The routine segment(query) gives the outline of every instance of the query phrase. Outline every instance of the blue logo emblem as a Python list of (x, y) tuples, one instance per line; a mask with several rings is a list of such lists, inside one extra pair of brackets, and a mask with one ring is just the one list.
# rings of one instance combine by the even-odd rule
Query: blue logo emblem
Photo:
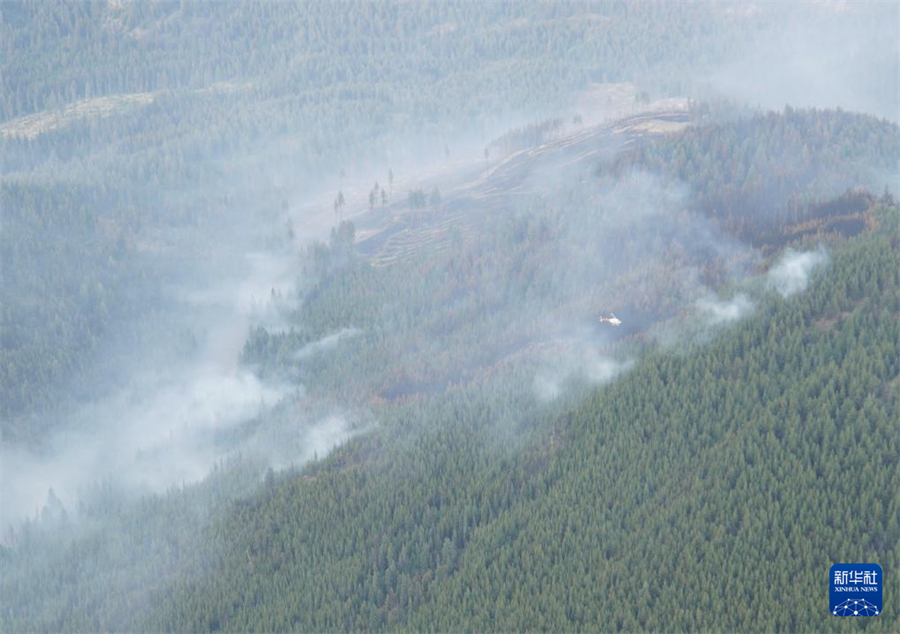
[(877, 564), (836, 564), (831, 567), (830, 574), (830, 612), (836, 616), (876, 616), (882, 612), (882, 598), (883, 576), (881, 567)]

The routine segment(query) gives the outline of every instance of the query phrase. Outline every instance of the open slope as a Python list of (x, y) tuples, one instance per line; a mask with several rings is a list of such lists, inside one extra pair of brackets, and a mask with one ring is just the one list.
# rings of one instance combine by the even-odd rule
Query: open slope
[(471, 168), (449, 178), (452, 187), (443, 191), (441, 203), (418, 212), (401, 203), (354, 219), (366, 236), (357, 244), (360, 253), (369, 257), (376, 266), (383, 266), (448, 247), (454, 238), (485, 230), (489, 221), (499, 214), (513, 210), (556, 183), (576, 181), (598, 165), (610, 162), (621, 153), (682, 129), (691, 122), (691, 115), (682, 104), (673, 104), (680, 107), (670, 110), (658, 110), (651, 108), (644, 112), (585, 128), (565, 129), (546, 142), (519, 150), (488, 165), (484, 171), (472, 172)]

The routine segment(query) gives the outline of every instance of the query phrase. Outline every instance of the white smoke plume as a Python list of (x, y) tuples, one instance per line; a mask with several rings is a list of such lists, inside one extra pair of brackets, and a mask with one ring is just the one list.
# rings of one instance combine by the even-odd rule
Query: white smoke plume
[(707, 321), (713, 325), (717, 325), (738, 320), (751, 312), (754, 306), (749, 297), (745, 294), (741, 293), (729, 300), (723, 300), (711, 294), (705, 296), (695, 301), (695, 306)]
[(558, 348), (547, 355), (547, 363), (534, 375), (533, 390), (536, 398), (543, 403), (549, 403), (560, 397), (570, 383), (581, 382), (591, 386), (603, 385), (612, 381), (633, 366), (633, 360), (621, 361), (605, 355), (597, 350), (595, 343), (580, 339), (573, 339), (562, 342)]
[(65, 505), (72, 509), (79, 493), (98, 481), (109, 480), (128, 490), (139, 492), (157, 491), (202, 479), (224, 454), (211, 440), (215, 434), (233, 427), (272, 406), (287, 393), (287, 388), (265, 384), (252, 374), (244, 370), (231, 371), (213, 363), (200, 367), (184, 368), (173, 374), (148, 374), (113, 396), (93, 404), (74, 414), (66, 429), (53, 437), (51, 445), (36, 453), (21, 447), (4, 447), (2, 468), (2, 525), (32, 514), (52, 487)]
[(805, 290), (808, 284), (810, 275), (816, 268), (827, 263), (829, 255), (821, 245), (816, 251), (799, 252), (789, 249), (785, 252), (781, 259), (768, 273), (768, 284), (775, 289), (784, 298)]
[(297, 351), (295, 355), (297, 359), (307, 358), (316, 354), (330, 350), (337, 346), (342, 340), (349, 339), (359, 335), (361, 332), (358, 328), (348, 327), (318, 340), (307, 344)]

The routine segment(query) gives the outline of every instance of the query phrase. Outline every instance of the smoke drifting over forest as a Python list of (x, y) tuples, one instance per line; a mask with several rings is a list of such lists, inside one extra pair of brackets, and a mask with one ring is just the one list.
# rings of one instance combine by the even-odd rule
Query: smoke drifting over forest
[(753, 303), (746, 294), (742, 293), (727, 301), (719, 299), (713, 296), (704, 297), (697, 300), (696, 305), (699, 310), (703, 314), (709, 319), (711, 323), (716, 324), (737, 320), (749, 314), (753, 307)]
[[(0, 38), (10, 42), (13, 60), (0, 63), (10, 101), (0, 104), (2, 388), (0, 483), (0, 554), (19, 593), (90, 539), (97, 565), (114, 567), (136, 543), (146, 548), (147, 573), (130, 558), (119, 595), (79, 568), (67, 588), (93, 588), (102, 618), (73, 620), (46, 595), (0, 616), (0, 629), (240, 629), (239, 621), (179, 622), (179, 601), (235, 560), (262, 577), (264, 555), (338, 530), (323, 520), (321, 534), (289, 535), (290, 521), (315, 517), (332, 499), (346, 525), (372, 517), (359, 499), (413, 500), (403, 483), (469, 469), (486, 482), (497, 480), (495, 462), (547, 480), (484, 495), (514, 498), (548, 490), (573, 412), (588, 398), (602, 399), (662, 354), (696, 355), (748, 321), (764, 320), (771, 303), (796, 301), (840, 259), (835, 244), (891, 226), (875, 217), (899, 184), (897, 7), (872, 3), (609, 6), (459, 4), (215, 4), (0, 7)], [(417, 555), (360, 539), (355, 562), (373, 558), (415, 581), (399, 595), (387, 589), (378, 608), (427, 600), (422, 584), (449, 580), (473, 561), (464, 551), (480, 521), (517, 521), (509, 510), (448, 519), (454, 496), (434, 493), (407, 521), (448, 523), (413, 541)], [(255, 514), (272, 513), (265, 537), (247, 546), (236, 526)], [(142, 517), (174, 515), (189, 507), (180, 524), (136, 531)], [(349, 620), (300, 624), (310, 629), (366, 629), (368, 622)], [(295, 487), (286, 511), (279, 486)], [(666, 435), (647, 424), (643, 441)], [(30, 548), (42, 534), (53, 549)], [(262, 631), (282, 624), (250, 619)], [(71, 76), (54, 70), (71, 57)], [(621, 326), (598, 321), (614, 312)], [(627, 429), (603, 440), (613, 447)]]
[[(3, 454), (3, 519), (6, 524), (32, 515), (43, 506), (50, 488), (67, 508), (76, 509), (79, 497), (97, 483), (110, 482), (122, 493), (153, 493), (204, 479), (213, 466), (238, 451), (268, 462), (277, 448), (279, 465), (300, 464), (317, 453), (323, 455), (347, 435), (344, 422), (332, 416), (316, 421), (297, 421), (297, 435), (310, 438), (289, 456), (285, 447), (255, 435), (250, 443), (243, 433), (241, 447), (229, 440), (241, 425), (266, 414), (283, 399), (303, 389), (301, 385), (289, 385), (282, 381), (264, 380), (239, 363), (248, 328), (254, 323), (279, 328), (286, 305), (271, 295), (276, 287), (280, 296), (292, 297), (294, 277), (290, 258), (248, 252), (244, 257), (248, 264), (246, 276), (221, 278), (205, 287), (186, 281), (168, 291), (187, 328), (189, 342), (180, 349), (157, 355), (149, 350), (125, 369), (124, 386), (62, 417), (58, 431), (38, 448), (5, 446)], [(166, 348), (165, 335), (157, 335)]]
[[(701, 74), (697, 79), (700, 86), (707, 83), (722, 96), (740, 102), (778, 110), (787, 104), (796, 107), (844, 108), (900, 121), (896, 98), (900, 91), (896, 37), (897, 19), (895, 10), (886, 3), (819, 2), (819, 11), (806, 12), (811, 8), (795, 2), (785, 7), (785, 15), (781, 23), (756, 32), (744, 53), (734, 60), (718, 66), (707, 75)], [(803, 13), (808, 19), (793, 19)]]
[[(92, 484), (108, 480), (123, 488), (141, 492), (159, 492), (169, 487), (201, 480), (222, 456), (214, 444), (216, 434), (260, 413), (280, 399), (286, 390), (265, 385), (248, 371), (226, 372), (212, 365), (186, 366), (178, 371), (132, 378), (132, 386), (121, 393), (87, 407), (66, 423), (67, 429), (57, 434), (51, 444), (38, 453), (28, 453), (10, 448), (4, 451), (4, 519), (10, 521), (32, 514), (44, 501), (50, 487), (68, 507), (77, 501), (79, 492), (87, 491)], [(103, 433), (98, 433), (98, 424), (103, 424)]]
[[(331, 189), (342, 188), (362, 199), (367, 182), (387, 181), (384, 165), (363, 174), (358, 166), (352, 183), (329, 177), (329, 189), (303, 188), (286, 210), (295, 235), (275, 251), (261, 251), (259, 239), (248, 239), (246, 218), (215, 226), (215, 240), (228, 273), (179, 278), (169, 290), (180, 304), (173, 319), (189, 324), (194, 350), (178, 359), (166, 355), (148, 368), (139, 358), (126, 372), (125, 387), (65, 417), (58, 433), (35, 450), (8, 446), (4, 452), (4, 526), (31, 513), (42, 505), (49, 487), (69, 506), (88, 483), (114, 476), (119, 485), (141, 491), (159, 491), (173, 485), (202, 479), (211, 466), (237, 450), (217, 433), (263, 415), (282, 399), (303, 391), (302, 382), (289, 385), (284, 376), (261, 378), (239, 362), (248, 329), (261, 326), (274, 333), (291, 330), (290, 316), (311, 282), (298, 271), (298, 255), (309, 241), (326, 237)], [(553, 401), (573, 377), (588, 384), (605, 384), (633, 363), (596, 350), (608, 347), (623, 331), (605, 332), (582, 325), (604, 311), (619, 310), (628, 334), (650, 326), (657, 320), (692, 305), (712, 327), (738, 320), (753, 310), (753, 301), (743, 292), (721, 300), (713, 287), (744, 279), (758, 264), (758, 256), (692, 207), (693, 193), (687, 184), (636, 171), (610, 185), (593, 184), (587, 168), (540, 166), (519, 183), (541, 209), (535, 215), (554, 225), (552, 293), (536, 301), (512, 294), (476, 318), (500, 328), (533, 339), (529, 323), (541, 323), (554, 351), (534, 361), (534, 392), (540, 401)], [(831, 25), (823, 32), (810, 27), (788, 33), (779, 28), (761, 31), (751, 53), (716, 70), (709, 81), (719, 94), (741, 101), (777, 106), (783, 103), (842, 105), (828, 95), (862, 94), (847, 87), (865, 58), (868, 44), (842, 60), (837, 73), (819, 79), (823, 65), (815, 61), (824, 49), (837, 56), (834, 39), (847, 36)], [(408, 138), (388, 146), (402, 176), (396, 188), (457, 181), (460, 176), (442, 163), (431, 142)], [(784, 297), (803, 290), (809, 271), (825, 259), (823, 252), (789, 255), (769, 272), (771, 283)], [(309, 433), (335, 442), (311, 442), (314, 452), (297, 445), (296, 463), (279, 452), (278, 464), (299, 464), (349, 435), (347, 423), (325, 414)], [(299, 362), (324, 353), (363, 332), (350, 324), (307, 343), (291, 354)], [(479, 164), (471, 139), (454, 138), (454, 149), (469, 157), (461, 174)], [(277, 235), (283, 232), (284, 216), (272, 215), (251, 233)], [(519, 113), (489, 125), (497, 133), (537, 115)], [(279, 173), (285, 170), (263, 152), (252, 160)], [(480, 292), (490, 294), (501, 280), (485, 276)], [(713, 281), (700, 271), (713, 262), (720, 272)], [(621, 111), (607, 104), (603, 118), (587, 112), (587, 118), (600, 120)], [(365, 202), (354, 200), (352, 216), (365, 211)], [(773, 58), (791, 60), (770, 73)], [(611, 160), (616, 153), (603, 149), (600, 162)], [(233, 192), (241, 189), (240, 178), (230, 184)], [(665, 303), (653, 300), (665, 293)], [(487, 230), (499, 230), (496, 221)]]
[(360, 330), (352, 328), (344, 328), (333, 334), (328, 335), (318, 340), (305, 345), (304, 347), (297, 351), (296, 356), (299, 360), (307, 357), (334, 349), (339, 342), (356, 336), (360, 334)]
[(769, 283), (784, 297), (788, 297), (806, 289), (809, 282), (809, 278), (815, 269), (827, 263), (828, 257), (824, 248), (820, 246), (816, 251), (796, 252), (791, 249), (786, 250), (782, 258), (769, 272)]
[(582, 338), (557, 344), (560, 349), (553, 351), (552, 360), (546, 359), (534, 377), (534, 392), (539, 401), (546, 402), (556, 399), (565, 391), (567, 382), (573, 380), (586, 382), (590, 386), (605, 384), (613, 380), (623, 372), (627, 371), (633, 364), (631, 360), (621, 361), (604, 356), (596, 351), (597, 342)]

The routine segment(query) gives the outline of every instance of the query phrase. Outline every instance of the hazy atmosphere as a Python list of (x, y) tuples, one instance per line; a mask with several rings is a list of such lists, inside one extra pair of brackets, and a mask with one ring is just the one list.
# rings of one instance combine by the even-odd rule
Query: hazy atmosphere
[(0, 629), (7, 632), (342, 631), (846, 631), (843, 608), (827, 597), (832, 565), (856, 562), (885, 572), (866, 599), (866, 631), (900, 629), (900, 413), (900, 4), (884, 2), (594, 3), (521, 2), (0, 2), (0, 437)]

